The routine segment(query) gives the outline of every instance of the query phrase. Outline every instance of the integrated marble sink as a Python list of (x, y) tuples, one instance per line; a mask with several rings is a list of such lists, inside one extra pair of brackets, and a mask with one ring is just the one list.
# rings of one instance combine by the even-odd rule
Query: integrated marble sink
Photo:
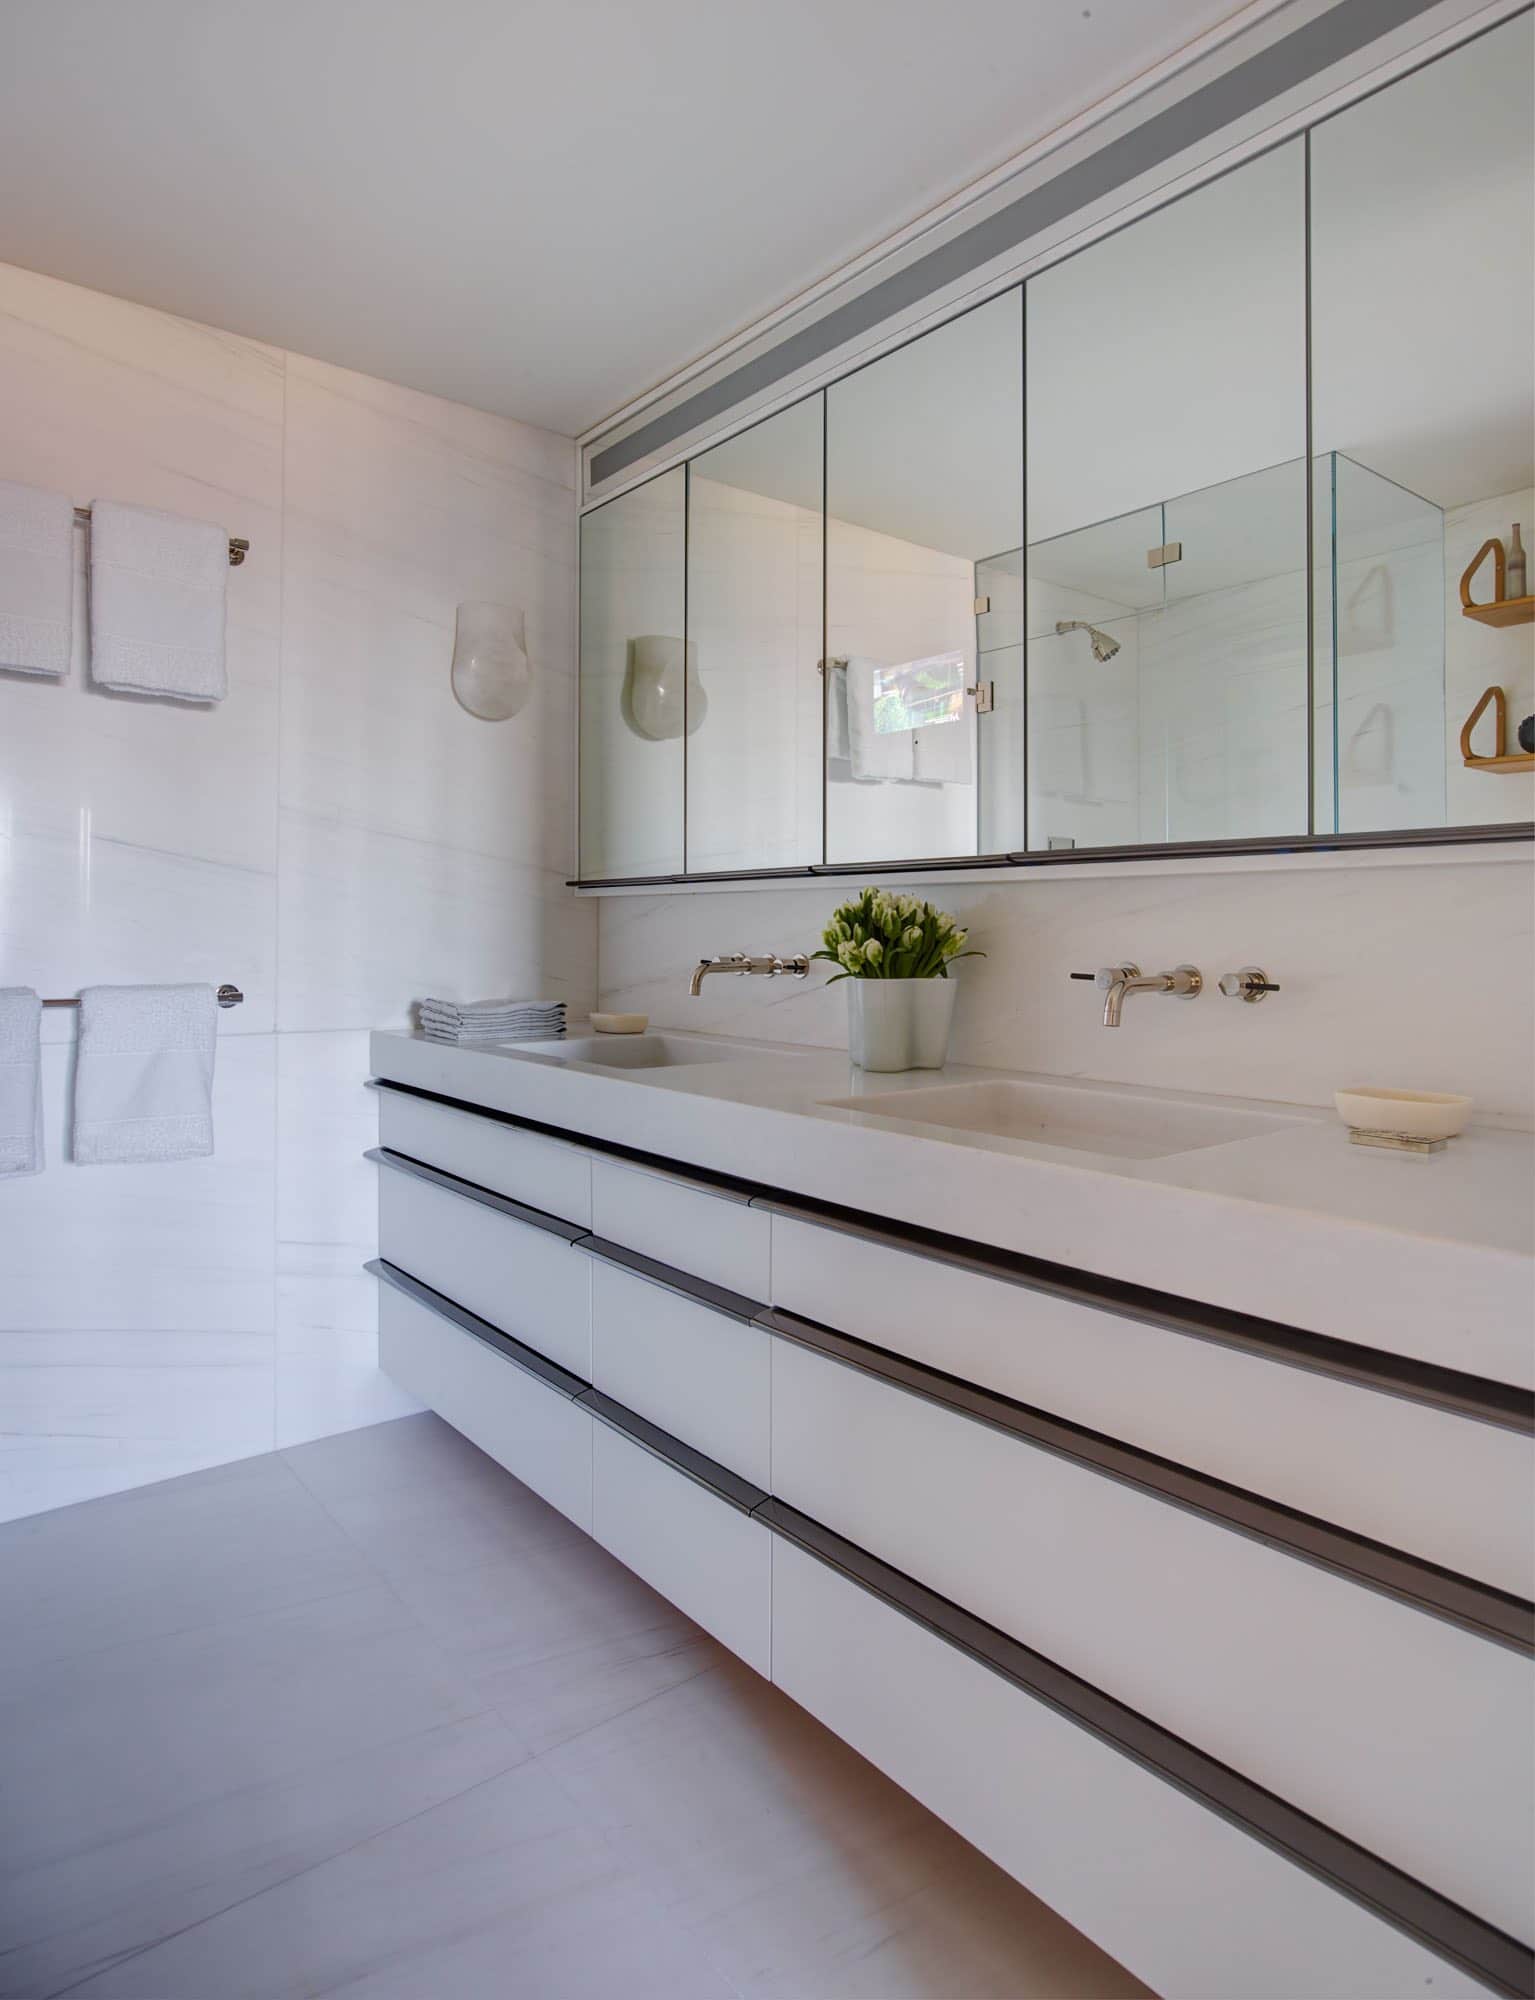
[(850, 1110), (867, 1116), (1125, 1159), (1154, 1159), (1268, 1134), (1302, 1122), (1288, 1116), (1219, 1105), (1185, 1103), (1111, 1090), (1017, 1081), (987, 1081), (824, 1100), (828, 1108)]
[(653, 1069), (774, 1057), (778, 1052), (749, 1043), (732, 1043), (715, 1038), (665, 1033), (648, 1033), (637, 1035), (591, 1035), (515, 1045), (521, 1053), (551, 1057), (559, 1060), (621, 1070)]

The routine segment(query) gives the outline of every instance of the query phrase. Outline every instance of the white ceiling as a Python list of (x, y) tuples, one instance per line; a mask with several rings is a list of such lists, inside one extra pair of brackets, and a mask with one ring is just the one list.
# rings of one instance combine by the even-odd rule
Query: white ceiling
[(3, 0), (0, 20), (0, 258), (570, 434), (577, 431), (1242, 7), (1228, 0), (737, 0), (85, 0)]

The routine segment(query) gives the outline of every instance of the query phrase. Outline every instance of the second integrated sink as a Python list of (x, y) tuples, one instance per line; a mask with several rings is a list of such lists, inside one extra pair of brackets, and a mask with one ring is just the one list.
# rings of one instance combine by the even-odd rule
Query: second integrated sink
[(1125, 1159), (1152, 1159), (1263, 1135), (1296, 1124), (1293, 1117), (1232, 1106), (1186, 1103), (1116, 1091), (1023, 1081), (986, 1081), (960, 1085), (944, 1085), (827, 1100), (828, 1108), (852, 1111), (868, 1116)]
[(649, 1033), (637, 1035), (593, 1035), (517, 1045), (522, 1052), (569, 1062), (623, 1070), (654, 1069), (770, 1057), (777, 1053), (749, 1043), (737, 1043), (687, 1034)]

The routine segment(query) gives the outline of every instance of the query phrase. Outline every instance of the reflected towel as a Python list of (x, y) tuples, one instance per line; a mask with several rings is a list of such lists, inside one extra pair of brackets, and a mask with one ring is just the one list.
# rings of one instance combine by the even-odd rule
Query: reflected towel
[(80, 1164), (170, 1161), (213, 1153), (211, 1097), (214, 1068), (217, 1005), (213, 987), (204, 985), (94, 987), (82, 991), (73, 1105), (72, 1158)]
[(968, 785), (973, 782), (973, 746), (975, 731), (971, 710), (968, 706), (952, 720), (924, 725), (914, 732), (914, 772), (918, 782)]
[(829, 674), (826, 725), (826, 755), (829, 760), (849, 760), (851, 755), (849, 737), (846, 661), (832, 660), (826, 663)]
[(0, 667), (40, 676), (61, 677), (68, 673), (71, 656), (73, 584), (73, 504), (68, 495), (0, 479)]
[(40, 1030), (41, 1002), (31, 988), (0, 988), (0, 1178), (36, 1174), (44, 1164), (40, 1067)]
[(119, 691), (169, 696), (184, 701), (217, 702), (227, 694), (225, 659), (225, 600), (228, 571), (228, 537), (224, 528), (140, 507), (96, 499), (92, 504), (90, 545), (91, 672), (94, 683)]
[(849, 657), (843, 677), (846, 691), (849, 755), (854, 780), (909, 783), (915, 774), (911, 730), (880, 733), (875, 724), (875, 676), (878, 663), (862, 655)]

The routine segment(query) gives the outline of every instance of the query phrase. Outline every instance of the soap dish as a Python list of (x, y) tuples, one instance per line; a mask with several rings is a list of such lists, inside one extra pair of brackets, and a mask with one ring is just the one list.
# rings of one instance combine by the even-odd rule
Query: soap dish
[(644, 1033), (648, 1025), (648, 1016), (640, 1013), (619, 1013), (595, 1012), (590, 1017), (590, 1027), (598, 1034), (635, 1035)]
[(1334, 1092), (1339, 1116), (1349, 1128), (1350, 1143), (1422, 1154), (1443, 1151), (1449, 1139), (1464, 1129), (1474, 1100), (1464, 1095), (1396, 1090), (1362, 1086)]

